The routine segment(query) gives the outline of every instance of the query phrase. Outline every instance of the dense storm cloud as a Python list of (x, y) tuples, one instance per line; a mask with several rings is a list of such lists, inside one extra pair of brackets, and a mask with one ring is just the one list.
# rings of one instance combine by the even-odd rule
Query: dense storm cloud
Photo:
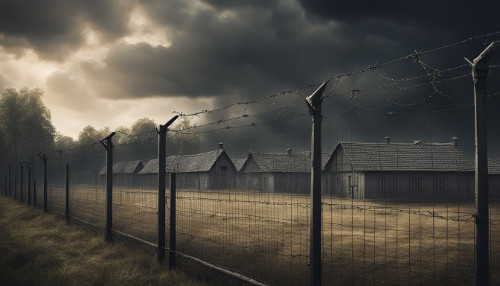
[[(326, 80), (338, 74), (357, 70), (412, 53), (500, 30), (500, 26), (494, 14), (500, 6), (497, 2), (473, 3), (458, 3), (450, 1), (432, 1), (406, 2), (395, 1), (355, 3), (345, 2), (291, 0), (255, 1), (198, 0), (146, 1), (117, 0), (109, 1), (31, 1), (5, 0), (0, 2), (0, 88), (28, 86), (38, 86), (46, 91), (45, 102), (53, 110), (54, 124), (64, 133), (73, 132), (88, 124), (87, 119), (97, 125), (96, 114), (107, 114), (105, 125), (114, 127), (147, 115), (162, 123), (174, 110), (187, 113), (252, 99)], [(449, 67), (465, 64), (463, 57), (474, 58), (496, 36), (425, 58), (430, 65)], [(398, 137), (397, 127), (388, 128), (386, 119), (378, 119), (376, 125), (349, 129), (349, 134), (362, 139), (373, 140), (364, 129), (382, 130)], [(347, 94), (350, 89), (377, 86), (382, 81), (369, 77), (359, 77), (329, 90), (332, 94), (343, 88)], [(416, 59), (414, 67), (389, 67), (385, 75), (413, 76), (427, 72)], [(352, 105), (353, 97), (338, 98), (328, 109), (331, 114), (342, 112)], [(368, 109), (378, 108), (387, 102), (387, 89), (381, 92), (383, 96), (359, 101)], [(405, 92), (407, 102), (414, 102), (434, 91), (420, 90)], [(360, 115), (360, 108), (351, 109), (355, 117), (349, 116), (349, 121), (358, 127), (368, 120)], [(468, 99), (432, 99), (432, 104), (469, 104)], [(284, 121), (275, 121), (262, 128), (270, 132), (283, 129)], [(336, 134), (347, 129), (345, 122), (336, 120), (340, 127), (331, 127), (330, 134)], [(295, 135), (274, 136), (275, 145), (284, 144)], [(458, 120), (450, 120), (435, 131), (452, 130)], [(307, 130), (309, 121), (305, 119), (296, 130)], [(230, 117), (239, 112), (232, 110), (218, 116)], [(393, 109), (383, 111), (395, 115), (404, 110)], [(441, 119), (451, 114), (439, 113), (434, 119)], [(73, 112), (72, 121), (61, 119), (67, 117), (68, 112)], [(332, 143), (343, 136), (330, 135)], [(420, 121), (414, 117), (412, 125), (418, 126)], [(249, 107), (248, 111), (258, 112), (258, 107)], [(211, 133), (206, 141), (216, 140)], [(234, 134), (245, 133), (249, 132), (236, 130)], [(418, 112), (418, 106), (410, 112)]]
[[(334, 61), (337, 48), (336, 42), (342, 42), (330, 34), (335, 25), (313, 25), (308, 29), (302, 29), (307, 25), (299, 7), (285, 7), (279, 6), (274, 9), (254, 7), (241, 10), (223, 10), (219, 11), (209, 7), (189, 7), (193, 1), (182, 1), (175, 3), (168, 3), (145, 7), (159, 25), (167, 25), (172, 31), (170, 46), (152, 46), (147, 43), (134, 44), (118, 43), (111, 48), (104, 67), (95, 69), (88, 67), (87, 72), (97, 83), (101, 78), (116, 84), (124, 83), (121, 91), (107, 95), (114, 97), (141, 97), (155, 95), (221, 96), (226, 95), (248, 96), (253, 95), (262, 96), (274, 90), (278, 90), (323, 77), (333, 70), (323, 63), (320, 69), (315, 68), (315, 64)], [(166, 18), (162, 11), (169, 11)], [(170, 12), (177, 16), (169, 18)], [(176, 22), (171, 22), (177, 17), (181, 18)]]
[(21, 54), (27, 49), (33, 49), (41, 59), (62, 60), (69, 54), (76, 50), (85, 43), (86, 29), (91, 27), (97, 29), (106, 41), (123, 36), (127, 31), (127, 21), (129, 9), (119, 1), (71, 1), (57, 0), (45, 1), (41, 0), (29, 1), (8, 0), (0, 2), (0, 24), (2, 36), (0, 42), (3, 48), (12, 53)]

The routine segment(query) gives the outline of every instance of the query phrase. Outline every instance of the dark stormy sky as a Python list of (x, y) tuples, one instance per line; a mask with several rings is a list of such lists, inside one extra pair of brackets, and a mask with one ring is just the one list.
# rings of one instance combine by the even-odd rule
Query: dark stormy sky
[[(44, 101), (51, 110), (54, 124), (61, 133), (75, 137), (85, 125), (90, 124), (98, 128), (128, 126), (140, 118), (149, 117), (160, 123), (169, 119), (174, 111), (191, 113), (240, 101), (246, 101), (325, 80), (339, 74), (357, 70), (419, 51), (431, 49), (472, 37), (500, 31), (500, 1), (337, 1), (273, 0), (146, 0), (142, 1), (100, 0), (0, 0), (0, 88), (41, 87), (45, 92)], [(391, 136), (394, 141), (448, 141), (451, 136), (460, 136), (467, 153), (473, 146), (473, 108), (441, 110), (472, 103), (472, 78), (467, 77), (437, 86), (410, 88), (404, 92), (394, 92), (395, 84), (378, 92), (357, 92), (344, 96), (332, 96), (341, 91), (364, 90), (385, 84), (382, 76), (401, 78), (419, 76), (435, 68), (440, 70), (465, 64), (464, 57), (473, 58), (485, 48), (485, 44), (500, 37), (496, 35), (470, 42), (442, 51), (423, 56), (427, 69), (415, 59), (392, 65), (372, 73), (346, 78), (336, 85), (330, 82), (325, 103), (324, 139), (328, 152), (338, 140), (381, 141), (384, 136)], [(308, 116), (280, 120), (264, 115), (254, 121), (270, 123), (251, 132), (241, 128), (235, 128), (233, 133), (212, 132), (204, 137), (203, 142), (223, 141), (240, 146), (240, 154), (246, 149), (279, 151), (287, 147), (307, 149), (310, 120)], [(271, 101), (225, 112), (223, 118), (265, 110)], [(386, 106), (389, 99), (395, 97), (408, 106)], [(499, 120), (494, 107), (490, 114), (491, 130)], [(466, 67), (442, 77), (455, 77), (471, 71)], [(300, 103), (296, 94), (278, 104)], [(214, 118), (192, 117), (193, 121), (201, 124)], [(493, 146), (497, 136), (493, 133), (490, 137)], [(500, 73), (493, 71), (491, 76), (498, 77)], [(311, 90), (301, 90), (304, 96)], [(296, 110), (305, 111), (305, 105)]]

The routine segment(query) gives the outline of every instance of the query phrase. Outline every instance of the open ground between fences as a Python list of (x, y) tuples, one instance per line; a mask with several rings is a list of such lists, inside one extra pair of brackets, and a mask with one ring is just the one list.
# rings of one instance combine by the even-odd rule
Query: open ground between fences
[[(474, 228), (474, 205), (471, 195), (472, 178), (457, 175), (453, 176), (447, 175), (445, 182), (449, 189), (455, 182), (464, 181), (468, 183), (456, 188), (451, 200), (437, 196), (438, 184), (443, 182), (437, 175), (432, 175), (413, 185), (410, 177), (406, 179), (398, 178), (399, 185), (397, 191), (392, 185), (392, 178), (383, 173), (374, 173), (374, 179), (380, 192), (380, 182), (390, 181), (385, 188), (388, 194), (408, 190), (421, 188), (419, 197), (405, 200), (404, 195), (396, 200), (388, 198), (384, 199), (362, 198), (360, 194), (360, 173), (350, 179), (351, 171), (346, 178), (332, 181), (341, 184), (337, 189), (338, 193), (324, 194), (322, 199), (323, 235), (322, 256), (324, 280), (334, 283), (367, 283), (380, 282), (385, 284), (430, 283), (434, 281), (447, 281), (453, 283), (469, 282), (473, 280)], [(272, 284), (307, 284), (309, 244), (310, 200), (306, 189), (296, 189), (299, 173), (287, 177), (288, 185), (274, 184), (274, 192), (259, 191), (249, 184), (247, 189), (230, 187), (215, 189), (188, 189), (177, 186), (177, 248), (179, 252), (225, 269), (236, 269), (236, 273)], [(145, 181), (134, 186), (124, 186), (119, 183), (120, 178), (116, 176), (113, 191), (113, 207), (114, 231), (136, 238), (152, 246), (157, 246), (157, 190)], [(72, 217), (105, 229), (105, 187), (97, 175), (83, 172), (69, 176), (76, 182), (70, 184), (69, 211)], [(49, 211), (65, 213), (65, 182), (53, 172), (52, 178), (59, 178), (50, 184), (48, 200)], [(491, 208), (492, 240), (496, 236), (499, 218), (498, 207), (495, 203)], [(65, 165), (55, 166), (58, 174), (64, 174)], [(260, 177), (255, 174), (242, 180), (258, 181)], [(283, 174), (275, 174), (273, 180), (278, 181)], [(167, 191), (167, 211), (171, 199)], [(220, 170), (224, 163), (216, 163), (215, 167)], [(274, 160), (276, 167), (280, 159), (277, 155)], [(492, 241), (494, 254), (497, 245)], [(428, 191), (434, 189), (434, 196)], [(229, 181), (237, 178), (229, 176)], [(168, 223), (165, 231), (169, 233)], [(494, 273), (492, 279), (497, 279)]]

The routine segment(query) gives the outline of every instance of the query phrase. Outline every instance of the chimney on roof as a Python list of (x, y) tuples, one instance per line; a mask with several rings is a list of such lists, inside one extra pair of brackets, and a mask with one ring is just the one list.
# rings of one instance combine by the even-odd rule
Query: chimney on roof
[(219, 142), (218, 145), (219, 145), (219, 149), (224, 149), (223, 142)]
[(417, 145), (422, 143), (422, 141), (420, 140), (414, 140), (414, 144)]
[(453, 143), (453, 146), (458, 146), (458, 137), (454, 136), (456, 137), (453, 137), (451, 138)]
[(391, 143), (390, 138), (391, 137), (386, 136), (385, 138), (384, 136), (385, 142), (386, 143), (388, 144)]
[(287, 148), (286, 150), (288, 155), (292, 155), (292, 148)]

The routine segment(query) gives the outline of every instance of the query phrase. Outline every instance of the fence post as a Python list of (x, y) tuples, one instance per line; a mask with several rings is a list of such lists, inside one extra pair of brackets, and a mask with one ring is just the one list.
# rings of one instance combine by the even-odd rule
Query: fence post
[(37, 202), (36, 187), (36, 179), (33, 179), (33, 206), (37, 206)]
[(8, 196), (11, 196), (11, 165), (9, 165), (8, 172)]
[(21, 179), (20, 184), (20, 202), (24, 201), (23, 200), (24, 184), (24, 167), (21, 162), (20, 167), (20, 174), (21, 176), (20, 181)]
[(43, 204), (44, 212), (47, 212), (48, 208), (47, 195), (47, 156), (44, 154), (42, 154), (42, 157), (44, 169), (44, 177), (43, 190), (44, 206)]
[(170, 196), (171, 194), (170, 203), (170, 227), (169, 248), (169, 268), (171, 269), (176, 266), (176, 173), (171, 173), (170, 178)]
[(165, 258), (165, 193), (166, 153), (166, 128), (162, 125), (160, 125), (159, 138), (158, 160), (159, 162), (158, 167), (158, 205), (158, 260), (161, 264)]
[(321, 151), (321, 142), (322, 104), (323, 99), (322, 95), (325, 89), (327, 82), (324, 82), (316, 91), (306, 98), (306, 102), (313, 122), (311, 138), (311, 214), (310, 237), (310, 258), (309, 285), (322, 285), (321, 246), (321, 237), (322, 233), (321, 228), (321, 217), (322, 213), (321, 194)]
[(13, 200), (16, 200), (17, 198), (17, 167), (15, 172), (14, 179), (14, 196)]
[(489, 68), (488, 61), (492, 56), (494, 49), (500, 44), (500, 41), (492, 42), (472, 63), (466, 59), (472, 67), (472, 71), (474, 87), (475, 123), (475, 143), (476, 148), (475, 157), (475, 188), (476, 218), (475, 222), (476, 226), (476, 236), (475, 279), (475, 285), (489, 285), (489, 223), (488, 174), (487, 149), (487, 116), (486, 112), (487, 108), (487, 80)]
[(65, 197), (65, 213), (66, 221), (69, 222), (69, 166), (70, 165), (66, 164), (66, 180)]
[(169, 127), (179, 116), (174, 116), (164, 125), (160, 125), (158, 132), (159, 137), (158, 152), (158, 260), (161, 264), (165, 258), (165, 217), (166, 213), (165, 208), (165, 198), (166, 156), (166, 135)]
[(27, 202), (29, 206), (31, 203), (31, 190), (32, 174), (32, 169), (30, 168), (28, 168), (28, 190), (27, 188), (28, 194), (27, 193), (28, 197), (28, 202)]
[(117, 132), (113, 132), (105, 138), (100, 141), (106, 150), (106, 182), (107, 187), (106, 188), (106, 229), (105, 238), (108, 242), (112, 241), (112, 201), (113, 179), (113, 147), (112, 138)]

